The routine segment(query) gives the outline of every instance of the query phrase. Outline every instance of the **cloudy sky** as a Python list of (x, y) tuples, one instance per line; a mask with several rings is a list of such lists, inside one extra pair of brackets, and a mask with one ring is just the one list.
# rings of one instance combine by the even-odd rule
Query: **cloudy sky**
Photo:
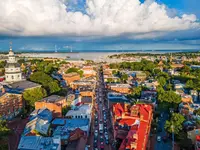
[(13, 48), (19, 51), (50, 50), (54, 50), (56, 46), (56, 50), (69, 50), (70, 45), (75, 50), (122, 50), (171, 49), (200, 49), (200, 9), (198, 8), (200, 5), (200, 0), (2, 0), (0, 3), (0, 51), (7, 50), (10, 39), (13, 43)]

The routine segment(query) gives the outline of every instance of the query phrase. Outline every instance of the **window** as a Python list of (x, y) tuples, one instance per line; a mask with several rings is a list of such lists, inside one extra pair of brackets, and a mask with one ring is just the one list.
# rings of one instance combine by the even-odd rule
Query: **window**
[(87, 118), (87, 115), (85, 115), (85, 118)]
[(14, 79), (14, 76), (12, 74), (12, 79)]

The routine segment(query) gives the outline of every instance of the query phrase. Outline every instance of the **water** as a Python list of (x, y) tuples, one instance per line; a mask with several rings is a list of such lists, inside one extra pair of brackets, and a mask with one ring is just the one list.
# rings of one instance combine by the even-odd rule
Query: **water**
[(107, 57), (107, 56), (116, 54), (127, 53), (144, 53), (159, 54), (168, 53), (185, 52), (196, 52), (199, 50), (139, 50), (125, 50), (121, 51), (111, 50), (104, 50), (94, 51), (96, 52), (89, 50), (81, 51), (77, 51), (73, 50), (73, 53), (68, 52), (64, 52), (60, 53), (58, 52), (56, 53), (52, 51), (47, 52), (43, 51), (44, 52), (39, 51), (31, 53), (27, 53), (25, 52), (19, 55), (24, 56), (33, 57), (37, 57), (60, 58), (66, 58), (69, 60), (78, 60), (82, 59), (87, 60), (92, 60), (96, 61), (104, 59), (108, 58)]

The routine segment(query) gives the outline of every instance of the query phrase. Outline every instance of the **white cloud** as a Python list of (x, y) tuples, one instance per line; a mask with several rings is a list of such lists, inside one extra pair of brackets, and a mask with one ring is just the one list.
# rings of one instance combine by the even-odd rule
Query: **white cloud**
[[(125, 33), (129, 33), (138, 37), (148, 36), (149, 35), (156, 38), (156, 33), (163, 32), (185, 30), (200, 28), (200, 26), (195, 15), (182, 15), (182, 17), (174, 16), (176, 17), (169, 16), (169, 12), (165, 5), (161, 5), (152, 0), (148, 0), (144, 3), (142, 3), (138, 0), (86, 0), (87, 15), (80, 12), (67, 12), (67, 7), (65, 4), (65, 0), (0, 0), (0, 34), (7, 34), (25, 36), (62, 35), (71, 36), (111, 36)], [(154, 32), (155, 34), (147, 34)]]

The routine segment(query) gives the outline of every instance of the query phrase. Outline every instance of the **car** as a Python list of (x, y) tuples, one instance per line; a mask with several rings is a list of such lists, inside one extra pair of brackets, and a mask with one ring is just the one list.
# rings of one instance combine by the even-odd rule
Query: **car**
[(160, 142), (161, 142), (161, 136), (157, 136), (157, 141)]
[(98, 130), (95, 130), (94, 136), (95, 135), (97, 138), (98, 134)]
[(103, 142), (104, 140), (103, 136), (100, 137), (100, 142)]
[(109, 140), (107, 138), (105, 143), (108, 145), (109, 144)]
[(100, 144), (100, 148), (103, 149), (104, 149), (104, 143), (102, 141)]
[(96, 149), (97, 147), (97, 140), (95, 140), (93, 144)]

